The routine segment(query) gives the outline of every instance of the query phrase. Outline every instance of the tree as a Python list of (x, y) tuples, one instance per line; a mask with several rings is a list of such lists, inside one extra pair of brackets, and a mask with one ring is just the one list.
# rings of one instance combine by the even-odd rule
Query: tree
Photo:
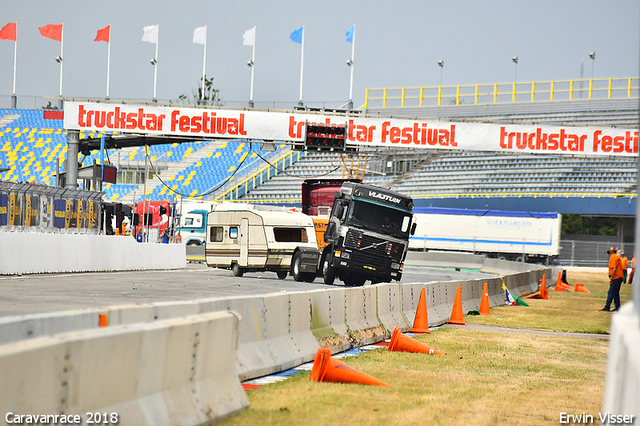
[(193, 100), (188, 95), (184, 94), (180, 95), (179, 98), (183, 103), (189, 103), (197, 105), (209, 105), (222, 106), (223, 104), (220, 94), (220, 90), (213, 87), (213, 77), (209, 78), (207, 78), (205, 74), (204, 79), (204, 88), (202, 82), (203, 78), (200, 79), (197, 90), (193, 90)]

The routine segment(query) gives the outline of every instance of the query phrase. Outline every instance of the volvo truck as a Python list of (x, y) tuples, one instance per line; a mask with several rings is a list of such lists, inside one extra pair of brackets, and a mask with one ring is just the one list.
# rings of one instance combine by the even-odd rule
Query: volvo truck
[[(409, 238), (415, 231), (413, 220), (413, 203), (410, 197), (385, 189), (363, 184), (358, 181), (348, 180), (334, 181), (308, 181), (303, 184), (303, 211), (312, 215), (317, 233), (323, 233), (318, 248), (302, 247), (296, 248), (291, 263), (291, 274), (295, 280), (311, 282), (318, 276), (322, 276), (324, 283), (332, 285), (337, 277), (347, 286), (361, 286), (369, 279), (372, 283), (396, 281), (401, 281), (403, 264), (409, 244)], [(334, 193), (331, 205), (327, 206), (326, 190), (321, 188), (329, 188)]]

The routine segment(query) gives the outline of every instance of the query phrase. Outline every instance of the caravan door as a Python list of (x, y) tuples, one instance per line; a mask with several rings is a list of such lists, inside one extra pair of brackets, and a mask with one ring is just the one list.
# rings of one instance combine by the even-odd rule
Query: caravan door
[(239, 266), (244, 267), (248, 266), (249, 239), (249, 222), (248, 218), (241, 218), (240, 235), (240, 253)]

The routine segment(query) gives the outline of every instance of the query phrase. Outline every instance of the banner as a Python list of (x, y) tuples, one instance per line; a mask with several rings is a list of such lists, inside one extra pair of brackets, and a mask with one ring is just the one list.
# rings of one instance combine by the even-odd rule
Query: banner
[(599, 126), (584, 127), (545, 125), (511, 125), (480, 123), (448, 122), (432, 120), (415, 120), (395, 118), (367, 118), (320, 114), (201, 108), (165, 107), (157, 106), (66, 101), (65, 105), (64, 128), (68, 130), (111, 131), (139, 134), (189, 136), (197, 138), (236, 138), (300, 142), (304, 140), (305, 123), (347, 124), (347, 145), (366, 147), (391, 147), (549, 154), (638, 156), (638, 130)]
[(0, 226), (7, 226), (8, 222), (8, 196), (9, 195), (0, 193)]
[(35, 227), (39, 225), (39, 196), (26, 195), (25, 198), (26, 203), (25, 208), (25, 218), (24, 227)]
[(53, 224), (54, 228), (60, 229), (64, 229), (66, 226), (66, 200), (57, 199), (53, 201), (54, 214), (53, 217)]

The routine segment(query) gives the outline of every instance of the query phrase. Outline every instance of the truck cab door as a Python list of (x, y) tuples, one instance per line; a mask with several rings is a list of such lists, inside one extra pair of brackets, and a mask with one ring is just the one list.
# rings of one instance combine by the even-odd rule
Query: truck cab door
[(239, 236), (240, 244), (240, 253), (239, 266), (244, 267), (248, 266), (249, 237), (249, 222), (247, 218), (242, 218), (240, 226), (240, 238)]

